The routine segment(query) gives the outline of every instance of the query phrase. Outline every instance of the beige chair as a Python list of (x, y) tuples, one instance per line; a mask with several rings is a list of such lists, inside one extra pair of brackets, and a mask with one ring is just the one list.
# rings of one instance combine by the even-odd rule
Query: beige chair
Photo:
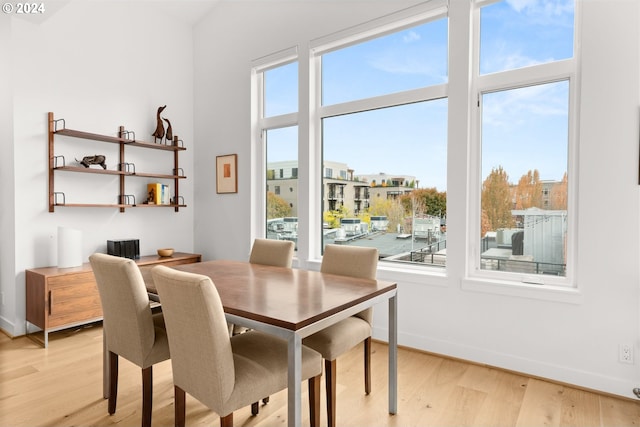
[[(256, 264), (267, 265), (291, 268), (295, 246), (294, 242), (285, 240), (261, 239), (255, 239), (252, 248), (249, 259), (249, 263)], [(228, 326), (230, 335), (235, 335), (246, 332), (248, 329), (244, 327), (230, 323)], [(257, 404), (252, 407), (253, 415), (257, 414)], [(268, 403), (268, 398), (264, 398), (264, 403)]]
[[(303, 344), (321, 353), (325, 361), (325, 367), (328, 426), (332, 427), (336, 425), (336, 359), (361, 342), (364, 342), (364, 359), (365, 393), (369, 394), (371, 390), (370, 360), (371, 356), (371, 327), (373, 312), (370, 308), (326, 328), (304, 339)], [(378, 260), (378, 250), (374, 248), (336, 245), (326, 245), (321, 266), (321, 272), (327, 273), (375, 280)]]
[[(267, 265), (291, 268), (295, 247), (295, 242), (285, 240), (263, 239), (255, 239), (252, 248), (250, 255), (249, 262), (255, 264)], [(246, 332), (248, 329), (238, 325), (230, 325), (231, 334), (235, 335)], [(259, 414), (259, 406), (258, 402), (253, 402), (251, 411), (253, 415)], [(269, 403), (269, 396), (262, 399), (264, 404)]]
[[(175, 396), (175, 426), (185, 426), (185, 394), (188, 393), (219, 415), (221, 426), (233, 426), (233, 411), (257, 401), (263, 397), (287, 388), (288, 364), (286, 340), (256, 331), (229, 337), (223, 307), (217, 290), (208, 276), (179, 271), (163, 266), (157, 266), (152, 269), (152, 276), (160, 297), (166, 322), (172, 362)], [(312, 427), (319, 425), (320, 380), (322, 365), (320, 354), (302, 346), (302, 379), (309, 379), (309, 402)]]
[(255, 239), (252, 248), (249, 260), (250, 263), (257, 264), (276, 266), (291, 268), (295, 246), (294, 242), (285, 240), (261, 239)]
[(138, 267), (133, 260), (99, 253), (95, 253), (89, 258), (99, 291), (104, 318), (103, 322), (105, 341), (105, 348), (108, 353), (109, 375), (109, 392), (108, 413), (112, 415), (116, 410), (118, 379), (118, 355), (142, 368), (142, 427), (151, 426), (152, 412), (152, 365), (170, 358), (169, 347), (162, 314), (152, 314), (150, 303), (144, 281)]

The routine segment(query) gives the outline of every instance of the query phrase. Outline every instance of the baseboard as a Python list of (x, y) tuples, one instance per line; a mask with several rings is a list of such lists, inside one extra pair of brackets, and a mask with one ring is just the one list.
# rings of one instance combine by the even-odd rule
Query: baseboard
[(9, 321), (9, 320), (2, 316), (0, 316), (0, 330), (12, 339), (21, 334), (16, 334), (15, 325), (14, 323)]
[[(552, 365), (531, 359), (522, 358), (468, 346), (400, 333), (398, 337), (399, 348), (420, 352), (480, 366), (485, 366), (520, 375), (578, 389), (630, 400), (637, 402), (637, 398), (633, 391), (639, 384), (634, 384), (631, 378), (627, 380), (574, 369), (568, 366), (562, 366)], [(387, 343), (388, 331), (384, 329), (374, 328), (373, 337), (376, 342)]]

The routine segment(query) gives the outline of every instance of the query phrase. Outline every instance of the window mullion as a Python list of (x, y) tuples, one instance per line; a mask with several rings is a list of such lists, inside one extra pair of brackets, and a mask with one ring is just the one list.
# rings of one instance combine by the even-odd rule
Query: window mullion
[(447, 97), (448, 84), (441, 84), (413, 90), (400, 92), (348, 102), (319, 107), (319, 116), (323, 118), (328, 117), (371, 110), (381, 108), (391, 107), (418, 102), (430, 100), (441, 99)]
[(573, 59), (559, 61), (553, 62), (522, 68), (483, 75), (476, 78), (476, 86), (480, 92), (484, 93), (516, 87), (520, 87), (569, 79), (575, 72), (575, 67)]

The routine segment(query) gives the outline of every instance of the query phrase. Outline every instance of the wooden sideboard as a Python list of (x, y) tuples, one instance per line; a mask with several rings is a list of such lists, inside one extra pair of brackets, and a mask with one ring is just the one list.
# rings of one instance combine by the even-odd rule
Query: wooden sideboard
[[(68, 268), (46, 267), (26, 270), (26, 334), (30, 335), (29, 324), (35, 325), (44, 332), (44, 347), (48, 347), (48, 334), (55, 331), (78, 326), (102, 320), (102, 312), (100, 299), (93, 272), (89, 263), (85, 263), (81, 266)], [(168, 266), (201, 262), (201, 255), (188, 253), (176, 252), (171, 257), (143, 256), (135, 261), (139, 266), (145, 282), (149, 283), (151, 279), (150, 271), (153, 266), (160, 264)]]

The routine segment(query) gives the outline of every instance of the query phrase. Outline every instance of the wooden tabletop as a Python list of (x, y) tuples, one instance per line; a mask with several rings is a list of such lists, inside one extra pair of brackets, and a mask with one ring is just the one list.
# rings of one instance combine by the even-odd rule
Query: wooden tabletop
[(205, 275), (211, 278), (221, 298), (225, 312), (253, 320), (264, 322), (291, 330), (297, 330), (360, 303), (395, 289), (397, 283), (327, 274), (314, 271), (277, 267), (226, 260), (216, 260), (171, 267), (179, 270)]

